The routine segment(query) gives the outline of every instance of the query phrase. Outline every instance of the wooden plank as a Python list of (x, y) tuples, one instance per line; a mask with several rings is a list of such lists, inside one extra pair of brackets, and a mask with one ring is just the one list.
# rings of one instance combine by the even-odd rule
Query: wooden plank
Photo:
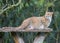
[(49, 32), (54, 31), (50, 28), (40, 29), (28, 30), (15, 30), (18, 28), (14, 27), (2, 27), (1, 29), (0, 27), (0, 32)]

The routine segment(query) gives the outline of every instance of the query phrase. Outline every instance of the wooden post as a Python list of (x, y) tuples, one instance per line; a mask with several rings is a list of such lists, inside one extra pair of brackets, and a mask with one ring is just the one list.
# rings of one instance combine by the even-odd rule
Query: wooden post
[(14, 39), (15, 43), (24, 43), (24, 42), (23, 38), (22, 38), (18, 36), (14, 37)]
[(3, 40), (4, 39), (0, 38), (0, 43), (3, 43)]
[(38, 35), (40, 36), (38, 36), (35, 38), (33, 43), (43, 43), (46, 36)]

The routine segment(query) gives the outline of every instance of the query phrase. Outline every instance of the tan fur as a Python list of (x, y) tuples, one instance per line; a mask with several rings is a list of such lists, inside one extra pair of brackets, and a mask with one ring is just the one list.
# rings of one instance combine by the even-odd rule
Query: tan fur
[(26, 30), (30, 29), (28, 30), (35, 29), (42, 29), (46, 27), (46, 28), (50, 25), (52, 18), (52, 16), (53, 12), (46, 12), (44, 16), (38, 17), (32, 17), (28, 18), (25, 20), (23, 22), (18, 28), (17, 26), (17, 30), (20, 29), (28, 29)]

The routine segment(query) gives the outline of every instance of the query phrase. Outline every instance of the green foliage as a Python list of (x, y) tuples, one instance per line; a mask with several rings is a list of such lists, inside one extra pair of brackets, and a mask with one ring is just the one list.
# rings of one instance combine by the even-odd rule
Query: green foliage
[[(60, 32), (60, 0), (0, 0), (0, 27), (5, 27), (5, 26), (8, 26), (9, 27), (9, 26), (16, 27), (20, 25), (24, 19), (28, 18), (33, 16), (43, 16), (45, 14), (45, 12), (47, 10), (48, 7), (53, 6), (53, 10), (54, 10), (54, 16), (50, 26), (49, 27), (51, 27), (54, 30), (53, 32), (49, 33), (49, 35), (46, 40), (44, 41), (44, 43), (57, 43), (57, 42), (60, 43), (60, 42), (57, 41), (60, 41), (59, 35), (60, 36), (59, 33)], [(19, 34), (22, 34), (22, 37), (23, 37), (26, 43), (32, 43), (36, 35), (37, 35), (38, 32), (35, 33), (33, 33), (32, 32), (31, 33), (29, 32), (29, 33), (22, 33), (21, 32)], [(4, 39), (4, 43), (14, 43), (12, 36), (10, 32), (6, 32), (6, 33), (0, 33), (0, 36), (3, 36), (3, 39)], [(27, 39), (26, 41), (25, 39)], [(8, 36), (6, 37), (6, 36)], [(58, 40), (59, 39), (59, 40)], [(27, 42), (28, 41), (28, 42)]]

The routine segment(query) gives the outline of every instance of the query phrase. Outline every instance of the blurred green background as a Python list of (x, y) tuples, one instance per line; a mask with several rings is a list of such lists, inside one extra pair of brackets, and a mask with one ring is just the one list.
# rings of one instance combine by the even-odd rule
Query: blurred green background
[[(44, 15), (46, 10), (47, 10), (48, 7), (53, 6), (53, 8), (54, 14), (53, 19), (50, 26), (49, 27), (53, 29), (53, 32), (50, 32), (48, 36), (45, 40), (44, 43), (60, 43), (60, 0), (0, 0), (0, 28), (3, 27), (7, 27), (5, 26), (10, 27), (18, 27), (22, 22), (24, 20), (27, 18), (34, 16), (43, 16)], [(32, 43), (34, 39), (38, 32), (32, 33), (34, 32), (16, 32), (19, 36), (23, 37), (23, 38), (25, 41), (25, 43)], [(11, 34), (11, 32), (0, 32), (0, 38), (4, 39), (3, 40), (3, 43), (14, 43), (13, 38)]]

